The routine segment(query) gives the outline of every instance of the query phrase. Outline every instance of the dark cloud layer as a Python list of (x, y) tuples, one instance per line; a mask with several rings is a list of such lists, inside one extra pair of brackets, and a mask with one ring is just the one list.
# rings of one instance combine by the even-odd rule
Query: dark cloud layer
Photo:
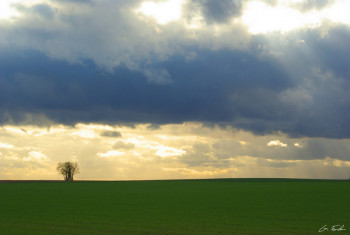
[[(112, 73), (103, 72), (93, 62), (87, 61), (80, 65), (72, 65), (65, 62), (53, 60), (36, 51), (21, 51), (9, 50), (1, 52), (0, 61), (0, 95), (1, 123), (23, 123), (27, 121), (42, 123), (44, 119), (36, 119), (34, 115), (40, 115), (55, 122), (67, 124), (73, 124), (80, 122), (121, 123), (151, 123), (155, 125), (167, 123), (180, 123), (186, 121), (197, 121), (227, 125), (252, 131), (259, 134), (281, 131), (292, 136), (319, 136), (337, 138), (350, 137), (350, 120), (349, 69), (346, 64), (350, 59), (348, 50), (339, 44), (350, 40), (349, 29), (339, 28), (330, 32), (327, 38), (318, 38), (316, 33), (304, 34), (306, 45), (291, 47), (282, 51), (288, 58), (290, 69), (295, 69), (296, 73), (292, 75), (288, 69), (284, 68), (280, 57), (268, 56), (260, 57), (248, 52), (236, 51), (209, 51), (194, 49), (198, 56), (190, 61), (178, 56), (170, 60), (152, 64), (155, 68), (159, 67), (166, 68), (172, 78), (172, 83), (165, 85), (149, 83), (143, 74), (120, 66)], [(302, 59), (300, 54), (306, 47), (314, 52)], [(298, 71), (302, 71), (302, 77), (298, 77)]]
[[(13, 111), (23, 110), (23, 112), (42, 113), (57, 122), (72, 123), (81, 121), (90, 122), (115, 122), (119, 121), (128, 122), (175, 123), (186, 121), (203, 121), (228, 122), (232, 120), (237, 113), (231, 101), (231, 95), (240, 90), (254, 89), (256, 87), (263, 88), (277, 92), (287, 87), (290, 82), (287, 75), (278, 67), (271, 62), (261, 61), (255, 57), (244, 53), (213, 52), (201, 52), (200, 59), (188, 62), (180, 58), (175, 58), (171, 61), (161, 64), (172, 74), (173, 82), (169, 85), (161, 85), (150, 83), (139, 73), (120, 67), (112, 74), (101, 72), (91, 63), (87, 62), (86, 65), (72, 65), (51, 60), (39, 53), (29, 51), (20, 55), (13, 52), (7, 52), (6, 57), (0, 60), (3, 68), (1, 76), (1, 87), (2, 101), (0, 105), (4, 109), (4, 113), (10, 113), (16, 122), (22, 115), (16, 116)], [(265, 76), (255, 80), (260, 74), (265, 74)], [(254, 70), (250, 69), (250, 64), (254, 64)]]
[[(0, 38), (0, 123), (30, 123), (45, 125), (55, 122), (72, 125), (79, 122), (120, 123), (151, 123), (150, 129), (166, 123), (180, 123), (188, 121), (197, 121), (212, 124), (228, 125), (261, 134), (281, 131), (293, 137), (301, 136), (343, 138), (350, 137), (350, 96), (348, 91), (350, 87), (350, 50), (348, 46), (350, 31), (348, 26), (332, 25), (327, 30), (323, 28), (296, 31), (285, 35), (275, 34), (248, 37), (242, 48), (236, 49), (241, 40), (234, 41), (236, 37), (231, 35), (228, 41), (238, 44), (231, 48), (220, 33), (198, 39), (180, 37), (185, 30), (175, 23), (167, 27), (163, 26), (145, 25), (131, 12), (141, 1), (123, 1), (116, 3), (102, 1), (100, 5), (86, 4), (89, 11), (83, 11), (75, 15), (63, 14), (66, 8), (58, 10), (47, 4), (34, 5), (29, 7), (18, 4), (14, 6), (27, 17), (18, 21), (14, 27), (1, 23), (0, 28), (5, 36)], [(222, 1), (194, 0), (185, 5), (190, 18), (198, 10), (208, 24), (223, 23), (241, 14), (241, 1), (228, 0)], [(308, 7), (323, 7), (332, 1), (307, 1)], [(113, 19), (117, 22), (105, 27)], [(79, 1), (79, 3), (94, 3), (91, 1)], [(90, 10), (95, 12), (93, 16), (87, 14)], [(200, 33), (193, 38), (200, 38)]]

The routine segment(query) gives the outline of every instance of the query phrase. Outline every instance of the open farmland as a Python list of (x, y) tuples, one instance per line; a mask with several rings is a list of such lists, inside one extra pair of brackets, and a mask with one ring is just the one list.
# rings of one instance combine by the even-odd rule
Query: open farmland
[(274, 179), (216, 179), (214, 180), (189, 180), (147, 181), (93, 182), (89, 181), (68, 183), (62, 182), (28, 182), (6, 183), (0, 184), (0, 234), (319, 234), (319, 230), (322, 226), (343, 225), (346, 230), (340, 231), (326, 231), (320, 234), (349, 234), (350, 230), (350, 181)]

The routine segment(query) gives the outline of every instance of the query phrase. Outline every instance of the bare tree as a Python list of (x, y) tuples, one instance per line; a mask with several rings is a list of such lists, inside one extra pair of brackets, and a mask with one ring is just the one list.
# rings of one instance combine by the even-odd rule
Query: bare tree
[(57, 171), (61, 174), (62, 174), (66, 182), (67, 181), (73, 181), (74, 179), (74, 175), (78, 173), (79, 173), (79, 167), (77, 163), (67, 162), (59, 162), (57, 166)]

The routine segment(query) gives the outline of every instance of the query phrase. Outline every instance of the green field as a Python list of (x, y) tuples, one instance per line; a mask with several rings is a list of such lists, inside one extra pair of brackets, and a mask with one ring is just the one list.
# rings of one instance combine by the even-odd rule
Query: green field
[[(70, 183), (60, 182), (0, 183), (0, 234), (350, 234), (350, 181), (304, 180), (278, 179), (218, 179), (215, 180), (137, 181), (113, 182), (74, 182)], [(318, 229), (325, 225), (344, 225), (345, 231), (339, 231), (318, 233)]]

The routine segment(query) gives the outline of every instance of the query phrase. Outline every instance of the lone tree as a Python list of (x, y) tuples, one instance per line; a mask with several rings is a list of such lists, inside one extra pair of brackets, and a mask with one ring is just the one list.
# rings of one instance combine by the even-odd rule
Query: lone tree
[(79, 167), (77, 163), (67, 162), (59, 162), (57, 166), (57, 171), (61, 174), (62, 174), (66, 182), (67, 181), (72, 181), (75, 179), (73, 179), (75, 174), (79, 173)]

